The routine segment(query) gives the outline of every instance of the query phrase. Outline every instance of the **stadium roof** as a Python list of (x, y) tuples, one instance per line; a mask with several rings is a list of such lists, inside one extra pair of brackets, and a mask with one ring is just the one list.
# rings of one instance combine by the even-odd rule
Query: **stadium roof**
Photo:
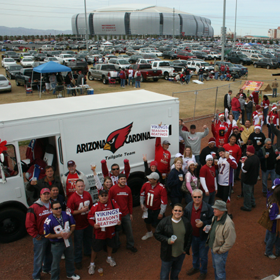
[[(173, 8), (163, 7), (157, 6), (155, 5), (147, 6), (147, 4), (122, 4), (124, 5), (109, 6), (97, 9), (92, 11), (92, 12), (96, 12), (100, 13), (105, 12), (144, 12), (163, 13), (173, 13)], [(191, 14), (189, 13), (188, 13), (175, 9), (175, 13), (186, 14)]]

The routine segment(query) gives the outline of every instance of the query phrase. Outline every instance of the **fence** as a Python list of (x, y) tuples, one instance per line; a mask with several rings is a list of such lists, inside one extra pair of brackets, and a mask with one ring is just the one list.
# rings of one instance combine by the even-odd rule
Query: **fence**
[[(180, 102), (180, 107), (179, 112), (180, 118), (192, 120), (197, 119), (205, 118), (210, 115), (214, 115), (217, 109), (221, 112), (224, 110), (224, 95), (231, 89), (233, 93), (232, 98), (238, 93), (240, 88), (245, 81), (243, 80), (239, 80), (234, 82), (221, 86), (204, 89), (188, 91), (174, 92), (172, 94), (173, 97), (178, 97)], [(271, 84), (273, 80), (261, 80), (263, 82)]]

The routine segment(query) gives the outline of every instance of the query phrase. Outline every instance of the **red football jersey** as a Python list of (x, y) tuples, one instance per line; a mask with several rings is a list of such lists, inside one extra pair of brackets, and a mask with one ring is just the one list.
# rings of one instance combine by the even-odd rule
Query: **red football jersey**
[(80, 230), (85, 228), (90, 225), (87, 218), (87, 214), (91, 211), (89, 210), (86, 212), (74, 215), (73, 214), (74, 210), (79, 210), (86, 206), (88, 206), (91, 210), (92, 204), (93, 206), (92, 198), (89, 192), (85, 191), (84, 190), (83, 195), (79, 195), (76, 191), (68, 200), (67, 205), (67, 211), (70, 211), (74, 218), (76, 222), (76, 230)]
[(119, 187), (119, 185), (115, 185), (111, 187), (109, 191), (109, 200), (112, 199), (113, 199), (116, 201), (119, 206), (122, 216), (126, 216), (128, 214), (132, 214), (132, 210), (133, 202), (131, 190), (127, 185), (123, 188)]
[[(216, 178), (215, 171), (215, 167), (213, 165), (210, 167), (205, 164), (205, 165), (201, 167), (200, 172), (200, 177), (201, 177), (205, 178), (207, 189), (208, 187), (209, 192), (214, 192), (215, 190), (215, 182)], [(204, 193), (205, 192), (202, 186), (201, 185), (201, 189)]]
[(76, 192), (75, 185), (76, 181), (80, 178), (79, 177), (77, 173), (76, 171), (74, 174), (69, 173), (67, 176), (66, 181), (66, 194), (68, 198), (69, 199), (71, 195), (75, 192)]
[[(112, 200), (108, 200), (108, 203), (105, 204), (98, 201), (98, 202), (93, 205), (89, 213), (88, 214), (88, 218), (89, 222), (93, 227), (96, 222), (95, 221), (95, 214), (96, 212), (110, 210), (115, 209), (119, 209), (119, 207), (115, 200), (113, 198)], [(109, 227), (105, 227), (105, 231), (102, 231), (101, 228), (95, 229), (94, 230), (94, 234), (96, 239), (105, 239), (110, 238), (111, 240), (115, 234), (115, 226), (111, 226)], [(120, 212), (119, 218), (121, 221), (121, 214)]]
[(165, 188), (161, 183), (157, 183), (157, 184), (153, 189), (150, 183), (151, 182), (147, 182), (142, 186), (141, 190), (140, 195), (145, 197), (145, 207), (151, 210), (156, 210), (160, 209), (161, 204), (166, 205), (167, 205), (168, 200), (167, 196), (167, 192)]

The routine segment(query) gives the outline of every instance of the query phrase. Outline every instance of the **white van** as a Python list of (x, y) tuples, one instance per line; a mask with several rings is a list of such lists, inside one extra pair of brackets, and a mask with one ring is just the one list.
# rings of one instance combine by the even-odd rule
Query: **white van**
[(31, 140), (42, 141), (47, 145), (52, 147), (55, 153), (51, 163), (55, 168), (55, 175), (60, 177), (67, 172), (67, 160), (75, 160), (78, 170), (82, 171), (88, 178), (93, 199), (97, 200), (97, 193), (93, 176), (90, 165), (96, 163), (99, 176), (103, 179), (101, 172), (101, 160), (106, 159), (109, 171), (112, 164), (117, 162), (122, 170), (124, 166), (124, 159), (128, 159), (131, 167), (130, 176), (128, 180), (128, 185), (132, 190), (134, 203), (139, 205), (140, 190), (145, 178), (144, 173), (143, 154), (147, 154), (148, 161), (154, 160), (155, 151), (155, 138), (150, 136), (150, 125), (160, 123), (169, 125), (169, 140), (171, 144), (169, 150), (173, 158), (178, 151), (179, 135), (178, 121), (179, 117), (179, 99), (144, 90), (136, 90), (134, 91), (120, 92), (104, 94), (83, 96), (72, 98), (56, 99), (0, 105), (0, 139), (7, 142), (6, 160), (0, 164), (0, 214), (0, 242), (9, 242), (21, 238), (25, 233), (25, 214), (29, 205), (28, 194), (26, 187), (27, 182), (22, 171), (22, 161), (26, 161), (25, 152), (25, 147)]
[(53, 48), (53, 46), (51, 45), (42, 45), (42, 47), (38, 48), (44, 51), (52, 50)]

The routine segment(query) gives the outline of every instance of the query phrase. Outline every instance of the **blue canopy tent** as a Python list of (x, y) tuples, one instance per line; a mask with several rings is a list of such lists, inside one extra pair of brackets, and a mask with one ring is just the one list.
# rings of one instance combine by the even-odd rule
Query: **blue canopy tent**
[[(71, 68), (68, 67), (57, 63), (52, 61), (45, 63), (39, 66), (34, 68), (33, 71), (34, 71), (41, 74), (40, 79), (40, 99), (41, 97), (42, 77), (42, 74), (45, 73), (55, 73), (66, 72), (70, 72), (72, 71)], [(33, 72), (32, 74), (32, 82), (33, 80)]]

